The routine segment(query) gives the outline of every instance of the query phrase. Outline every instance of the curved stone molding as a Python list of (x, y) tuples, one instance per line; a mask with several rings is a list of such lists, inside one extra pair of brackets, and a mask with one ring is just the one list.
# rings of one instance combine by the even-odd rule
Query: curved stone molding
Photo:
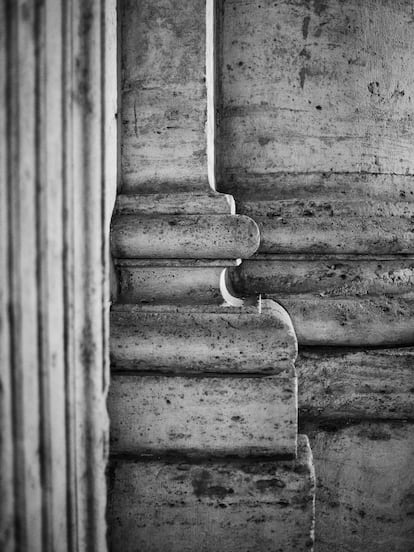
[(259, 293), (282, 304), (290, 314), (300, 343), (304, 345), (378, 346), (411, 344), (414, 339), (413, 319), (414, 313), (414, 259), (401, 256), (368, 257), (364, 256), (279, 256), (261, 255), (253, 259), (244, 261), (242, 265), (229, 269), (234, 288), (242, 295), (248, 296)]
[(261, 313), (257, 307), (246, 307), (182, 306), (176, 307), (165, 305), (154, 306), (116, 305), (112, 308), (111, 323), (111, 354), (112, 362), (114, 370), (173, 372), (179, 374), (224, 373), (278, 374), (291, 367), (297, 357), (297, 342), (290, 318), (284, 309), (272, 301), (262, 301)]
[(252, 217), (259, 225), (261, 236), (260, 253), (281, 254), (352, 254), (365, 255), (414, 254), (414, 203), (399, 200), (390, 202), (356, 199), (334, 199), (327, 197), (313, 197), (305, 199), (277, 200), (259, 200), (251, 202), (238, 201), (238, 211)]
[(112, 221), (112, 252), (115, 257), (128, 258), (193, 258), (226, 259), (230, 258), (249, 257), (258, 249), (260, 239), (259, 231), (255, 222), (250, 218), (239, 215), (159, 215), (155, 214), (144, 216), (131, 215), (115, 216)]
[(110, 476), (111, 489), (109, 511), (110, 531), (109, 540), (111, 549), (132, 552), (137, 549), (155, 552), (194, 552), (202, 547), (203, 552), (260, 552), (277, 550), (301, 552), (309, 552), (313, 545), (315, 476), (312, 455), (308, 440), (304, 435), (298, 435), (298, 460), (285, 462), (252, 460), (230, 461), (206, 461), (198, 463), (158, 461), (115, 461)]
[(126, 375), (114, 374), (108, 401), (108, 407), (111, 413), (111, 444), (113, 453), (118, 454), (158, 456), (162, 454), (202, 457), (214, 457), (230, 455), (239, 457), (266, 456), (294, 458), (296, 454), (297, 426), (297, 384), (293, 366), (276, 376), (254, 377), (233, 376), (229, 377), (171, 376), (154, 375), (140, 376), (136, 374)]

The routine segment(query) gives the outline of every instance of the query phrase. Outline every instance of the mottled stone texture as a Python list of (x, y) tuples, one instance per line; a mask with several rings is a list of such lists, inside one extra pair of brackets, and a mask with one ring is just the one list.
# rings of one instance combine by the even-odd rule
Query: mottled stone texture
[(221, 136), (220, 145), (223, 186), (230, 179), (243, 182), (245, 173), (269, 174), (281, 172), (398, 173), (414, 173), (414, 147), (412, 119), (412, 103), (414, 99), (414, 35), (411, 0), (287, 0), (276, 2), (272, 0), (227, 0), (221, 3), (223, 15), (220, 22), (221, 58), (220, 69)]
[(222, 377), (205, 377), (113, 375), (108, 407), (111, 414), (111, 443), (113, 452), (118, 453), (158, 455), (163, 453), (199, 456), (215, 456), (236, 455), (244, 458), (252, 455), (295, 458), (297, 443), (297, 381), (292, 368), (278, 375), (266, 377), (244, 377), (240, 376)]
[(333, 424), (315, 429), (305, 426), (311, 442), (317, 473), (316, 531), (317, 541), (315, 548), (318, 552), (383, 552), (411, 552), (414, 548), (414, 472), (413, 467), (414, 445), (414, 426), (410, 423), (392, 423), (365, 422), (343, 427)]
[(182, 461), (171, 463), (164, 461), (151, 462), (141, 461), (115, 462), (110, 475), (110, 493), (109, 502), (110, 532), (109, 539), (112, 549), (127, 552), (143, 551), (150, 552), (219, 552), (308, 552), (313, 546), (313, 532), (314, 476), (312, 458), (307, 438), (299, 435), (298, 460), (291, 462), (258, 461), (253, 460), (213, 462), (209, 461), (193, 464)]
[(414, 407), (412, 346), (414, 342), (414, 234), (413, 215), (414, 181), (413, 117), (414, 83), (413, 74), (414, 46), (413, 7), (411, 0), (284, 0), (278, 1), (228, 0), (219, 2), (218, 17), (220, 46), (218, 56), (219, 98), (219, 189), (235, 195), (237, 211), (255, 219), (262, 235), (258, 255), (232, 269), (233, 288), (245, 295), (259, 292), (283, 305), (291, 316), (299, 344), (298, 374), (300, 419), (314, 425), (312, 435), (319, 486), (317, 497), (316, 551), (412, 551), (414, 547), (414, 519), (412, 513), (412, 425), (389, 425), (389, 419), (412, 421)]
[(327, 350), (310, 348), (301, 350), (296, 365), (299, 384), (299, 406), (302, 419), (315, 419), (356, 421), (361, 420), (397, 420), (414, 421), (414, 348), (380, 349), (345, 349)]

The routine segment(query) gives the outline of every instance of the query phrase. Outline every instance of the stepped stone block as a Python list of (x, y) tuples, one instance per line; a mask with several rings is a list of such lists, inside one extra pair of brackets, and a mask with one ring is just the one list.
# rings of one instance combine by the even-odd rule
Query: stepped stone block
[(229, 455), (235, 456), (266, 455), (294, 457), (296, 453), (297, 421), (297, 381), (292, 369), (276, 376), (266, 377), (188, 377), (120, 375), (114, 374), (109, 395), (108, 406), (111, 422), (111, 443), (113, 453), (142, 454), (169, 454), (176, 453), (203, 457)]
[(197, 306), (152, 306), (116, 305), (112, 308), (111, 321), (111, 356), (114, 370), (170, 372), (185, 374), (216, 373), (236, 373), (277, 374), (291, 368), (297, 356), (297, 345), (295, 333), (288, 315), (284, 309), (272, 301), (263, 301), (261, 307)]
[(282, 304), (290, 314), (300, 343), (304, 345), (380, 346), (389, 345), (410, 345), (414, 338), (414, 328), (412, 322), (414, 315), (414, 259), (401, 256), (360, 257), (354, 256), (275, 256), (263, 255), (246, 261), (240, 266), (230, 269), (234, 289), (241, 295), (251, 295), (259, 291)]
[[(153, 194), (118, 195), (112, 229), (112, 249), (117, 258), (115, 262), (118, 284), (117, 301), (121, 303), (138, 303), (221, 304), (223, 300), (222, 289), (227, 290), (227, 277), (224, 273), (225, 268), (240, 263), (235, 258), (252, 254), (257, 249), (259, 242), (257, 226), (250, 218), (234, 216), (235, 206), (232, 196), (208, 191), (202, 192), (185, 192)], [(225, 257), (230, 254), (234, 259)]]
[(306, 419), (334, 421), (340, 419), (350, 420), (375, 419), (397, 419), (414, 420), (414, 348), (403, 348), (368, 350), (322, 350), (302, 349), (295, 364), (299, 383), (298, 396), (299, 410), (302, 419)]
[(109, 503), (110, 544), (112, 552), (166, 552), (284, 552), (308, 552), (312, 550), (314, 518), (314, 474), (312, 456), (307, 438), (299, 435), (298, 459), (294, 461), (256, 461), (252, 459), (241, 461), (209, 461), (198, 463), (155, 461), (137, 461), (115, 460), (112, 466)]

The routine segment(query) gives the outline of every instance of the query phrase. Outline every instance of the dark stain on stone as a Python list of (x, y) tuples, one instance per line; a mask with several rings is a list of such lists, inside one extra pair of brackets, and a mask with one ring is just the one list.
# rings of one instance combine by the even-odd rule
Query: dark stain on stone
[(283, 488), (287, 485), (281, 480), (276, 478), (271, 478), (273, 479), (263, 479), (256, 481), (255, 485), (260, 492), (272, 491), (270, 490)]
[(310, 17), (311, 16), (306, 16), (303, 21), (302, 26), (302, 34), (304, 39), (307, 39), (309, 31)]
[(195, 495), (199, 498), (203, 496), (212, 498), (215, 497), (222, 499), (228, 495), (234, 494), (234, 490), (231, 488), (226, 488), (220, 485), (210, 485), (211, 479), (210, 473), (206, 470), (202, 470), (193, 475), (192, 482), (193, 489)]
[(304, 57), (309, 60), (311, 57), (311, 55), (309, 51), (304, 48), (303, 48), (299, 54), (299, 56)]
[(136, 107), (136, 101), (134, 101), (134, 133), (137, 138), (138, 138), (138, 121)]
[(395, 98), (397, 99), (405, 96), (405, 91), (403, 90), (401, 90), (397, 87), (393, 92), (391, 96), (391, 98)]
[(328, 6), (327, 0), (314, 0), (313, 5), (315, 13), (319, 16), (327, 9), (327, 4)]
[(359, 431), (358, 436), (362, 438), (366, 438), (373, 441), (389, 441), (391, 438), (391, 434), (383, 430), (379, 429), (364, 428)]
[(407, 517), (413, 517), (414, 515), (414, 488), (412, 485), (405, 493), (402, 498), (400, 504), (404, 509)]
[(375, 81), (371, 82), (370, 82), (367, 87), (371, 95), (373, 95), (380, 96), (379, 89), (379, 82)]
[(80, 345), (81, 358), (83, 369), (88, 370), (92, 365), (93, 361), (95, 357), (96, 349), (95, 343), (93, 338), (92, 325), (89, 319), (87, 319), (84, 327), (82, 333), (82, 337)]
[(259, 136), (258, 141), (261, 146), (264, 146), (268, 144), (271, 140), (271, 138), (265, 137), (260, 137)]
[(303, 90), (305, 83), (307, 73), (308, 75), (308, 70), (304, 67), (299, 71), (300, 86)]

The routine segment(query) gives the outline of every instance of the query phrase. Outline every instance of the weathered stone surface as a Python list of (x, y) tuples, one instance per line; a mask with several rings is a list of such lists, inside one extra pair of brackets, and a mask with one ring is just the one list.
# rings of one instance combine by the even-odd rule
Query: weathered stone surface
[(372, 200), (368, 201), (353, 199), (330, 200), (324, 197), (315, 197), (308, 199), (261, 201), (240, 205), (240, 212), (247, 214), (256, 221), (260, 229), (261, 239), (259, 251), (263, 253), (288, 254), (300, 253), (317, 254), (359, 254), (376, 255), (397, 253), (414, 254), (414, 204), (404, 201), (385, 202)]
[(414, 312), (414, 259), (388, 256), (377, 258), (338, 256), (301, 257), (287, 256), (263, 256), (245, 262), (231, 270), (234, 290), (243, 295), (260, 293), (281, 303), (289, 313), (298, 336), (299, 343), (305, 345), (330, 345), (375, 346), (412, 344), (414, 339), (414, 327), (412, 323)]
[(140, 215), (120, 215), (112, 217), (111, 244), (112, 253), (115, 257), (130, 258), (243, 258), (251, 256), (258, 248), (260, 239), (259, 231), (255, 222), (248, 217), (237, 215)]
[(295, 365), (297, 370), (299, 387), (298, 392), (298, 401), (301, 418), (324, 419), (331, 421), (338, 419), (352, 420), (371, 419), (400, 419), (414, 420), (414, 348), (399, 348), (397, 349), (358, 350), (338, 350), (334, 351), (319, 349), (314, 350), (310, 349), (301, 350)]
[(246, 173), (241, 180), (233, 178), (223, 182), (223, 187), (237, 197), (237, 212), (241, 212), (243, 208), (248, 209), (249, 204), (255, 205), (258, 201), (270, 202), (274, 201), (307, 200), (314, 198), (324, 199), (328, 202), (349, 199), (365, 201), (399, 202), (406, 201), (411, 203), (414, 199), (414, 177), (410, 175), (370, 173), (298, 172), (279, 172), (275, 174), (254, 174)]
[(317, 480), (316, 507), (317, 514), (316, 529), (318, 552), (346, 552), (350, 551), (381, 552), (412, 552), (414, 542), (414, 473), (413, 466), (414, 444), (414, 425), (401, 423), (370, 423), (366, 422), (341, 429), (334, 426), (313, 430), (309, 426), (304, 428), (309, 435), (314, 457)]
[(194, 192), (185, 192), (142, 194), (121, 194), (117, 196), (115, 211), (118, 214), (134, 214), (153, 215), (154, 213), (161, 214), (171, 214), (175, 215), (184, 214), (235, 214), (235, 203), (232, 195), (209, 192)]
[(119, 375), (113, 375), (108, 402), (111, 424), (111, 434), (112, 452), (134, 454), (166, 454), (176, 453), (202, 457), (230, 455), (234, 456), (267, 455), (292, 457), (296, 456), (297, 426), (297, 383), (293, 368), (277, 376), (265, 377), (199, 377)]
[(204, 187), (208, 189), (207, 171), (206, 116), (206, 21), (205, 0), (123, 0), (120, 5), (122, 70), (121, 81), (122, 105), (122, 170), (123, 192), (146, 192)]
[(271, 1), (228, 0), (222, 3), (220, 18), (221, 55), (219, 64), (221, 101), (220, 146), (223, 186), (228, 179), (243, 180), (246, 173), (267, 174), (283, 171), (292, 172), (318, 171), (354, 173), (359, 172), (414, 173), (414, 147), (412, 117), (412, 100), (414, 96), (414, 35), (411, 0), (348, 0), (345, 4), (342, 0), (304, 2), (300, 0)]
[(285, 462), (256, 462), (250, 459), (238, 462), (207, 462), (198, 464), (155, 462), (139, 462), (115, 461), (113, 467), (109, 509), (110, 545), (113, 552), (132, 552), (138, 549), (142, 552), (215, 552), (219, 550), (227, 552), (307, 552), (312, 549), (314, 516), (314, 475), (311, 451), (306, 437), (299, 435), (299, 453), (297, 461)]
[(174, 307), (165, 305), (155, 306), (115, 305), (112, 310), (111, 321), (111, 350), (112, 364), (115, 369), (150, 371), (169, 371), (183, 374), (208, 372), (219, 373), (248, 373), (277, 374), (290, 367), (296, 358), (297, 352), (296, 337), (289, 317), (284, 309), (272, 301), (262, 301), (261, 313), (257, 307), (243, 307), (188, 306)]
[(397, 297), (370, 298), (357, 300), (348, 298), (328, 298), (322, 301), (320, 297), (304, 295), (284, 297), (278, 300), (291, 315), (299, 343), (303, 345), (317, 346), (321, 345), (354, 346), (362, 347), (367, 346), (379, 347), (388, 346), (402, 346), (411, 345), (414, 340), (414, 327), (412, 322), (414, 314), (414, 299), (410, 297)]
[(414, 258), (390, 256), (373, 257), (357, 256), (277, 256), (261, 255), (254, 258), (245, 260), (241, 265), (232, 270), (234, 274), (233, 283), (243, 294), (260, 293), (284, 296), (308, 293), (319, 297), (321, 301), (326, 297), (356, 297), (361, 298), (365, 297), (407, 295), (414, 293)]
[(1, 2), (0, 7), (0, 453), (0, 551), (5, 552), (102, 552), (107, 551), (105, 531), (107, 441), (109, 437), (106, 398), (109, 375), (108, 335), (109, 263), (109, 219), (116, 190), (116, 1), (76, 0), (65, 2), (46, 0), (40, 2)]

